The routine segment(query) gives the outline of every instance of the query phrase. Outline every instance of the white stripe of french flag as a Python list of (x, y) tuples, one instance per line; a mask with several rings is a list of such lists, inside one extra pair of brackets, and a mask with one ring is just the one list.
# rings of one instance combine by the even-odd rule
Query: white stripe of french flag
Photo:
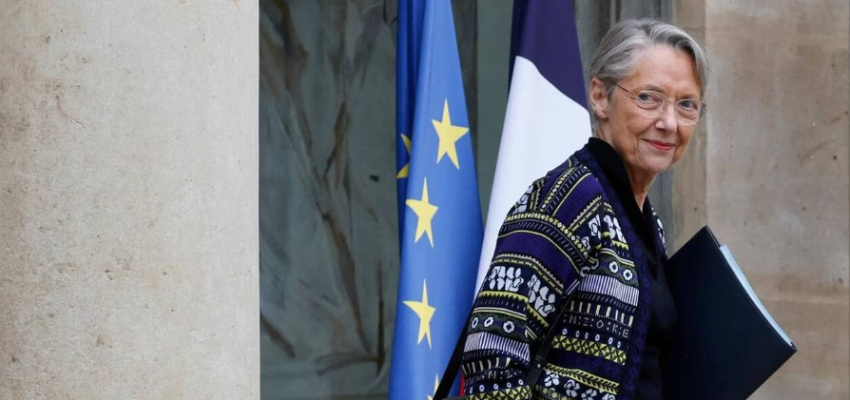
[(531, 183), (559, 165), (586, 143), (591, 133), (589, 116), (586, 106), (586, 98), (572, 1), (515, 0), (511, 59), (513, 64), (507, 109), (500, 146), (480, 259), (476, 288), (480, 288), (492, 259), (499, 229), (510, 209), (528, 188)]

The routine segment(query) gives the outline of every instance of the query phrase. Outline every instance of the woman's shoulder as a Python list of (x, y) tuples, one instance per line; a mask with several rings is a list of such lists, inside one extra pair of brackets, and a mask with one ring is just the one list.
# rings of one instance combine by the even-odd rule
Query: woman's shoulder
[(532, 211), (554, 217), (563, 222), (570, 222), (584, 213), (595, 211), (605, 202), (604, 190), (592, 170), (578, 157), (578, 153), (566, 159), (563, 163), (532, 183), (511, 211), (513, 213)]
[(545, 181), (541, 188), (546, 194), (545, 198), (541, 205), (541, 211), (551, 214), (557, 214), (559, 210), (565, 207), (571, 208), (580, 207), (595, 200), (603, 200), (604, 192), (602, 185), (591, 168), (579, 158), (580, 152), (569, 158), (559, 166), (548, 173), (544, 179)]

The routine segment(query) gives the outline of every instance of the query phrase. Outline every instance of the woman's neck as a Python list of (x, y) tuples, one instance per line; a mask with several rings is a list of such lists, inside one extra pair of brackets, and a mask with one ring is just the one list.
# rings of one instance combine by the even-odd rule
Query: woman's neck
[(637, 204), (640, 210), (642, 210), (649, 190), (655, 177), (654, 175), (650, 176), (647, 174), (633, 173), (627, 166), (626, 168), (633, 193)]

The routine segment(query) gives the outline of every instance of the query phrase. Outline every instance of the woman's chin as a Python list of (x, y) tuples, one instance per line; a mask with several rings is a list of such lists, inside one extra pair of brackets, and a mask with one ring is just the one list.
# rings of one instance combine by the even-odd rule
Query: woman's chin
[(670, 157), (650, 157), (652, 158), (645, 159), (642, 168), (647, 174), (657, 175), (667, 169), (672, 165), (672, 161)]

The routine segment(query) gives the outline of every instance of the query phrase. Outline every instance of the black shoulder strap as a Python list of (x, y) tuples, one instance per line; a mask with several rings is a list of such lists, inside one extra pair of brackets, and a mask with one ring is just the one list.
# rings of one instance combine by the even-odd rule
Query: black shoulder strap
[[(534, 353), (530, 360), (530, 368), (526, 377), (526, 382), (530, 387), (536, 383), (546, 363), (546, 358), (551, 347), (554, 336), (557, 330), (557, 325), (565, 315), (567, 309), (566, 305), (572, 293), (565, 293), (557, 318), (552, 322), (546, 335)], [(459, 372), (462, 359), (463, 350), (465, 346), (469, 324), (473, 314), (471, 313), (463, 327), (459, 338), (452, 355), (433, 398), (435, 400), (445, 400)]]
[(471, 311), (467, 320), (463, 326), (454, 350), (438, 387), (433, 398), (435, 400), (444, 400), (448, 395), (460, 369), (463, 351), (467, 337), (468, 327), (472, 317)]

